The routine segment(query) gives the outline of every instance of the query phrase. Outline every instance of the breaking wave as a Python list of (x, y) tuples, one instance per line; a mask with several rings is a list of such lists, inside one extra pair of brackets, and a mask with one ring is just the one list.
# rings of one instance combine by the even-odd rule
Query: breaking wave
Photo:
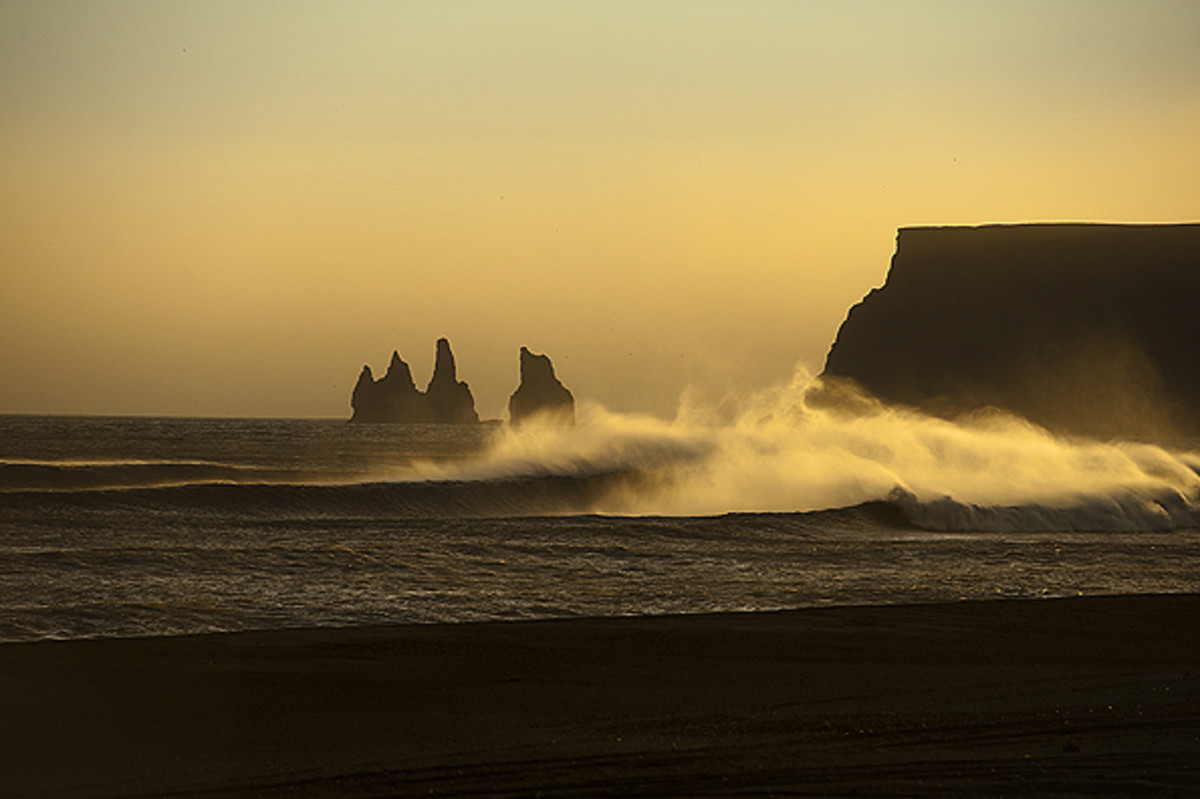
[(707, 515), (737, 512), (809, 512), (881, 502), (895, 508), (910, 525), (932, 530), (1037, 530), (1146, 531), (1200, 527), (1200, 453), (1137, 441), (1100, 441), (1056, 436), (1019, 418), (996, 412), (950, 421), (883, 405), (841, 386), (836, 392), (801, 372), (790, 383), (753, 397), (731, 421), (719, 421), (711, 410), (685, 406), (671, 423), (647, 417), (613, 414), (594, 406), (581, 409), (581, 423), (573, 428), (545, 426), (508, 429), (496, 438), (486, 458), (455, 467), (455, 478), (477, 480), (613, 474), (634, 475), (601, 496), (594, 510), (632, 514)]
[(1159, 531), (1200, 527), (1200, 454), (1186, 447), (1131, 441), (1100, 441), (1059, 437), (1019, 419), (994, 412), (952, 422), (886, 406), (857, 395), (831, 395), (828, 388), (800, 373), (792, 382), (755, 396), (728, 419), (686, 402), (673, 421), (609, 412), (600, 406), (581, 404), (576, 427), (529, 425), (497, 430), (483, 451), (471, 457), (406, 459), (387, 468), (375, 462), (329, 472), (302, 462), (250, 465), (200, 461), (0, 461), (0, 506), (14, 512), (57, 513), (66, 507), (212, 515), (248, 515), (279, 519), (521, 516), (593, 513), (648, 516), (705, 516), (766, 513), (791, 515), (795, 524), (837, 525), (840, 519), (941, 531)]

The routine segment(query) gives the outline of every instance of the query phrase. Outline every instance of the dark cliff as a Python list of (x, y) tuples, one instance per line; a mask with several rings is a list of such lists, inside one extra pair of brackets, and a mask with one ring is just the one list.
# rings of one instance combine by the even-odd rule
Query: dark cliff
[(523, 346), (520, 350), (520, 384), (508, 401), (510, 423), (518, 424), (535, 416), (542, 416), (548, 420), (565, 424), (574, 424), (575, 402), (572, 393), (557, 379), (551, 360), (545, 355), (534, 354)]
[(467, 383), (458, 381), (455, 360), (448, 341), (443, 338), (438, 340), (435, 365), (433, 375), (425, 391), (421, 392), (416, 388), (409, 366), (394, 351), (385, 376), (376, 381), (368, 365), (364, 366), (353, 391), (351, 399), (352, 413), (351, 421), (398, 423), (473, 423), (479, 421), (474, 405), (474, 400)]
[(885, 286), (874, 290), (850, 310), (827, 357), (824, 376), (851, 379), (879, 398), (948, 416), (987, 406), (1003, 407), (1056, 430), (1098, 435), (1156, 435), (1200, 432), (1200, 225), (1111, 225), (1047, 224), (901, 229)]

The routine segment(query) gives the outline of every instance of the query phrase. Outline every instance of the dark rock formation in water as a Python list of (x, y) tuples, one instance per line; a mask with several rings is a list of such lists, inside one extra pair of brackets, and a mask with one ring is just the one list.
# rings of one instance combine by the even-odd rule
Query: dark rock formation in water
[(473, 423), (479, 421), (474, 405), (474, 399), (467, 384), (457, 380), (455, 361), (448, 341), (443, 338), (438, 340), (434, 372), (425, 392), (416, 389), (409, 366), (394, 351), (387, 371), (381, 379), (375, 380), (369, 366), (364, 366), (351, 396), (352, 416), (350, 421), (400, 423)]
[(546, 355), (535, 354), (524, 347), (520, 348), (520, 384), (508, 401), (510, 423), (518, 424), (535, 416), (541, 416), (551, 421), (573, 425), (575, 416), (575, 402), (572, 394), (556, 377), (552, 363)]
[(415, 386), (409, 366), (399, 357), (398, 352), (393, 352), (387, 372), (376, 382), (369, 366), (364, 365), (352, 394), (353, 421), (377, 422), (388, 421), (428, 421), (426, 398)]
[(455, 360), (447, 339), (442, 338), (437, 341), (436, 359), (433, 374), (425, 393), (432, 421), (440, 423), (477, 423), (479, 418), (475, 409), (473, 396), (467, 383), (458, 380)]
[(849, 378), (879, 398), (949, 416), (988, 406), (1002, 407), (1055, 430), (1100, 435), (1200, 434), (1200, 225), (1129, 225), (1033, 224), (901, 229), (886, 283), (851, 308), (826, 359), (824, 377)]

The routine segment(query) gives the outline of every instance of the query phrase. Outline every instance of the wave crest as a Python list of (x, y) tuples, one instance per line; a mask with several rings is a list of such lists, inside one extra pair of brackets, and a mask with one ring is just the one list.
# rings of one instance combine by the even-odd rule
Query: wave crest
[[(685, 403), (673, 421), (610, 412), (596, 404), (580, 403), (576, 427), (528, 424), (489, 431), (485, 448), (434, 447), (428, 459), (414, 461), (414, 454), (348, 447), (334, 458), (307, 459), (254, 452), (254, 465), (203, 461), (0, 461), (0, 506), (20, 512), (57, 513), (59, 507), (138, 508), (172, 513), (263, 514), (279, 518), (462, 517), (600, 513), (638, 515), (710, 516), (734, 513), (827, 514), (799, 520), (821, 524), (864, 507), (886, 510), (887, 524), (938, 530), (1138, 531), (1200, 528), (1200, 454), (1183, 447), (1137, 442), (1059, 438), (1014, 416), (987, 412), (954, 422), (888, 406), (841, 388), (835, 391), (800, 372), (791, 382), (748, 398), (737, 413), (722, 418), (712, 409)], [(396, 430), (400, 446), (412, 431)]]
[(706, 409), (684, 408), (672, 422), (611, 413), (600, 407), (583, 405), (576, 428), (528, 425), (503, 431), (482, 460), (427, 475), (434, 479), (482, 480), (637, 473), (639, 479), (616, 482), (595, 498), (592, 510), (630, 514), (709, 515), (736, 512), (803, 512), (883, 501), (895, 505), (914, 526), (936, 530), (1159, 530), (1200, 527), (1200, 455), (1144, 442), (1088, 440), (1058, 437), (1019, 418), (997, 412), (951, 421), (879, 404), (861, 396), (833, 403), (821, 383), (801, 373), (789, 384), (752, 397), (732, 420), (720, 422)]
[(1087, 532), (1156, 532), (1200, 528), (1200, 511), (1195, 502), (1177, 493), (1165, 493), (1157, 497), (1140, 496), (1133, 492), (1108, 496), (1094, 496), (1063, 507), (1041, 504), (1000, 506), (963, 503), (947, 497), (924, 502), (898, 488), (889, 499), (914, 527), (936, 531), (979, 531), (996, 532), (1039, 531)]

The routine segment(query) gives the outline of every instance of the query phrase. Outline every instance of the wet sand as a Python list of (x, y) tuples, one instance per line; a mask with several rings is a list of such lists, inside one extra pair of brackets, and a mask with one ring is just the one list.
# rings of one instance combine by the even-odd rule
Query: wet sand
[(750, 614), (303, 630), (163, 638), (0, 644), (0, 794), (7, 796), (319, 796), (470, 795), (621, 796), (1094, 794), (1193, 795), (1200, 791), (1200, 596), (1176, 595), (825, 609)]

